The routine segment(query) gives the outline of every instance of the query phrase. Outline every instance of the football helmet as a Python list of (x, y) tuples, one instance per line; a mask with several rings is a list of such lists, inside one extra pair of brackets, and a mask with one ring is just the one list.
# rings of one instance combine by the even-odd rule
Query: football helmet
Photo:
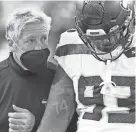
[(84, 0), (83, 2), (79, 1), (77, 4), (77, 14), (75, 18), (75, 25), (78, 33), (80, 37), (84, 43), (89, 49), (94, 57), (101, 61), (105, 61), (110, 60), (112, 61), (117, 59), (123, 53), (127, 50), (128, 50), (131, 44), (133, 39), (133, 35), (135, 31), (135, 0), (127, 1), (127, 3), (126, 4), (126, 0), (116, 0), (112, 1), (104, 0), (100, 1), (92, 0)]

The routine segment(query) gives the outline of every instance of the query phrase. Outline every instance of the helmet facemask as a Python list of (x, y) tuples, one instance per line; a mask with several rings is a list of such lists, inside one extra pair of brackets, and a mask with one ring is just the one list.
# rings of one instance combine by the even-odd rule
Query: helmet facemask
[[(90, 26), (88, 22), (85, 20), (87, 20), (85, 15), (83, 13), (83, 8), (81, 15), (80, 13), (80, 17), (75, 17), (75, 22), (76, 28), (80, 37), (84, 43), (90, 50), (93, 56), (99, 60), (102, 61), (112, 60), (111, 61), (115, 60), (123, 53), (127, 50), (130, 45), (132, 41), (133, 35), (132, 31), (129, 30), (133, 28), (129, 26), (133, 26), (134, 19), (132, 19), (132, 10), (128, 9), (122, 11), (124, 11), (126, 16), (127, 16), (122, 25), (115, 25), (108, 30), (110, 31), (107, 32), (102, 29), (99, 29), (99, 27), (100, 23), (99, 23), (95, 25), (96, 21), (93, 25)], [(95, 27), (98, 27), (97, 29), (93, 28)], [(100, 19), (103, 17), (99, 17)], [(97, 16), (96, 18), (98, 19)]]

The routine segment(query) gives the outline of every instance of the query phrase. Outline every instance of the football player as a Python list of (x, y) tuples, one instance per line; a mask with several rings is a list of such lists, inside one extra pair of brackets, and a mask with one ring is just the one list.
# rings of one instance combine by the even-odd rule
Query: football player
[(135, 101), (135, 72), (136, 68), (135, 59), (135, 44), (134, 40), (135, 24), (135, 1), (128, 1), (128, 2), (120, 0), (116, 1), (100, 1), (86, 0), (77, 4), (77, 13), (75, 20), (76, 29), (72, 29), (65, 32), (61, 35), (59, 43), (56, 50), (56, 54), (55, 58), (57, 59), (59, 65), (57, 71), (50, 93), (47, 108), (40, 126), (39, 132), (65, 132), (66, 129), (73, 115), (77, 103), (76, 110), (78, 114), (77, 131), (78, 132), (136, 132)]

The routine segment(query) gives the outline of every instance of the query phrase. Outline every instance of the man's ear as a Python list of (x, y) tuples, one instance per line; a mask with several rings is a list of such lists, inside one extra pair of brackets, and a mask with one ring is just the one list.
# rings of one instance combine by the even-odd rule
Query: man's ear
[(9, 46), (10, 51), (13, 52), (14, 52), (14, 44), (13, 46), (14, 43), (12, 39), (7, 39)]

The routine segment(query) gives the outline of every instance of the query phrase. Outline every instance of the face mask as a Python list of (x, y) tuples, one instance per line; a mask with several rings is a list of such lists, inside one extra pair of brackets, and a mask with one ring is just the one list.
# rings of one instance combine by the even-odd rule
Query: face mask
[(29, 71), (34, 72), (35, 72), (35, 73), (46, 69), (47, 67), (47, 60), (50, 53), (49, 49), (35, 50), (28, 51), (24, 53), (19, 47), (15, 44), (18, 48), (23, 54), (21, 55), (20, 60), (23, 66), (27, 68)]
[(41, 50), (34, 50), (23, 53), (20, 58), (21, 62), (29, 71), (34, 72), (38, 72), (43, 70), (47, 68), (47, 61), (50, 51), (47, 49), (43, 49)]

